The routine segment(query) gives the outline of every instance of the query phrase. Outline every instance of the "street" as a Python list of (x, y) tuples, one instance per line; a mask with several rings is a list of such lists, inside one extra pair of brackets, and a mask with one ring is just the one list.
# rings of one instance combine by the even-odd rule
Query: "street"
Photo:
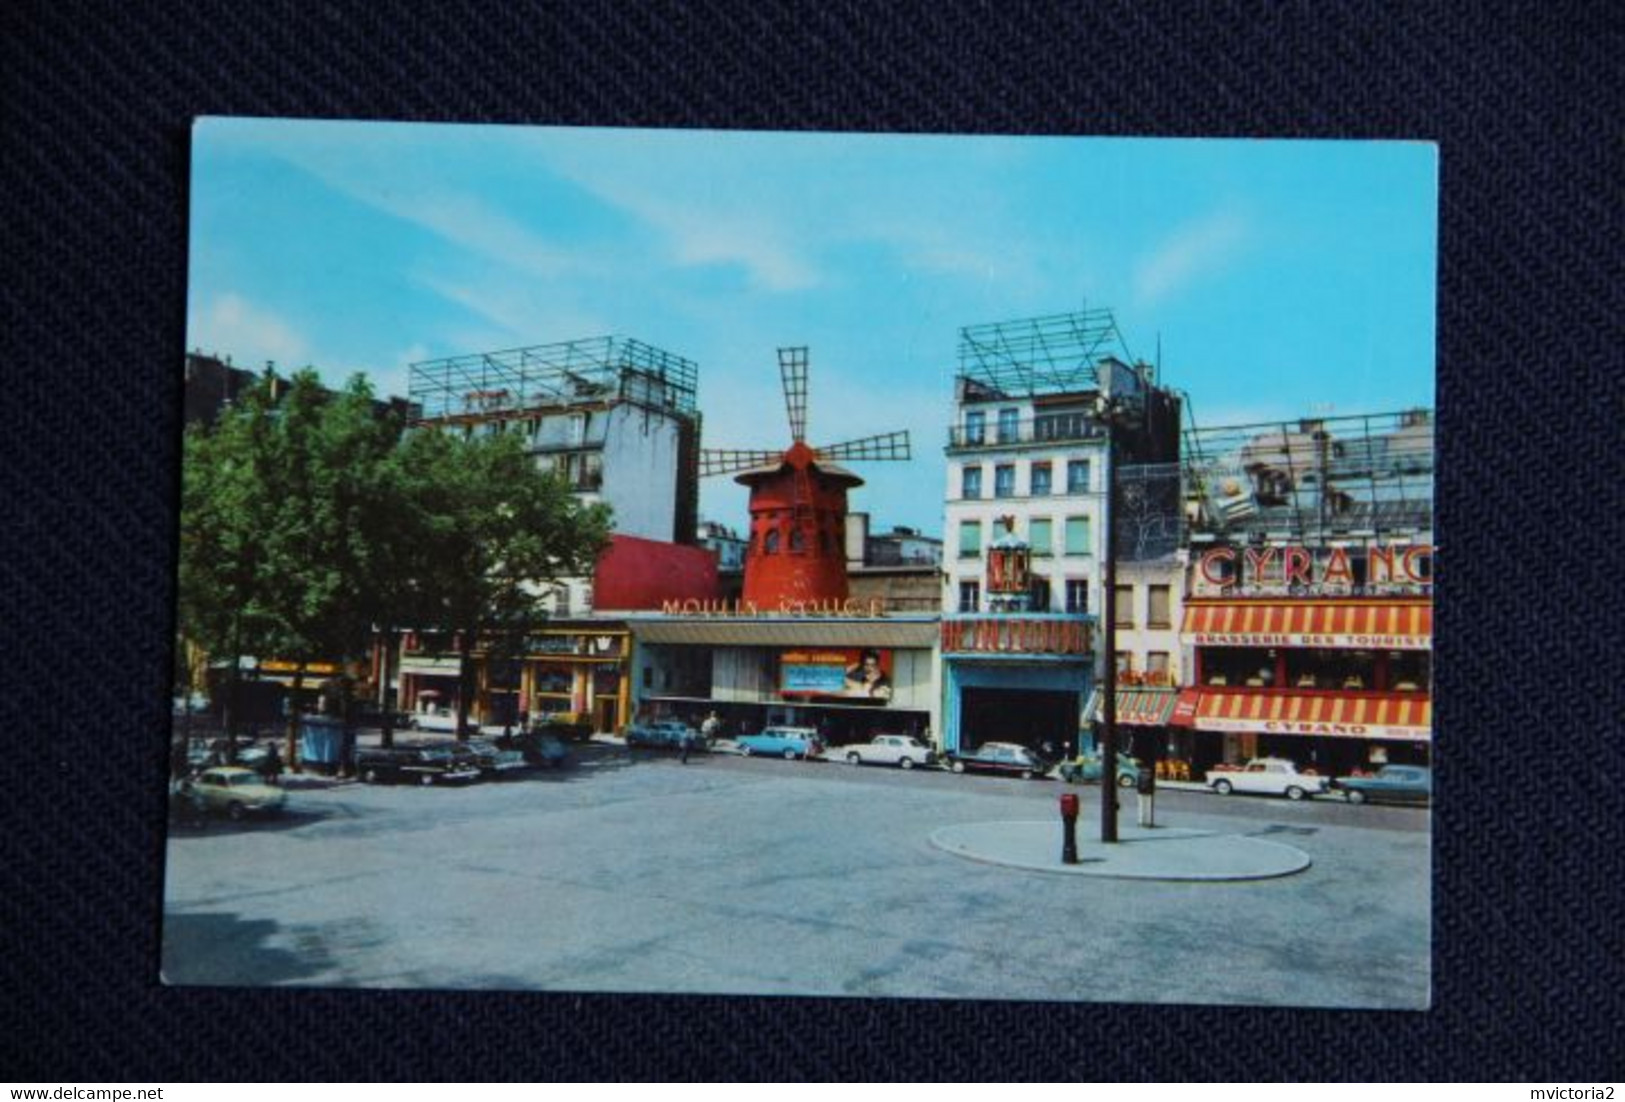
[[(1427, 810), (1349, 805), (1337, 797), (1301, 801), (1163, 791), (1158, 798), (1158, 824), (1285, 840), (1313, 858), (1307, 871), (1271, 881), (1212, 883), (1089, 880), (975, 864), (933, 847), (927, 838), (942, 826), (978, 821), (1053, 820), (1060, 791), (1083, 796), (1082, 831), (1098, 836), (1100, 786), (700, 754), (683, 766), (674, 756), (591, 744), (569, 769), (456, 788), (290, 785), (289, 812), (266, 822), (173, 828), (168, 853), (163, 971), (167, 983), (835, 995), (1421, 1008), (1429, 1003), (1429, 843)], [(1122, 792), (1122, 823), (1134, 823), (1135, 795)]]

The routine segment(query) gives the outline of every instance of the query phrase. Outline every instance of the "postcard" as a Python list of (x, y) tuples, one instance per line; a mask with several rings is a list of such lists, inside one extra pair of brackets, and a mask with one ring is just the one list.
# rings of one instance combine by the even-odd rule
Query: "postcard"
[(185, 415), (162, 967), (167, 984), (880, 997), (1424, 1009), (1431, 1004), (1432, 617), (1437, 148), (1427, 143), (632, 130), (206, 118), (193, 129)]

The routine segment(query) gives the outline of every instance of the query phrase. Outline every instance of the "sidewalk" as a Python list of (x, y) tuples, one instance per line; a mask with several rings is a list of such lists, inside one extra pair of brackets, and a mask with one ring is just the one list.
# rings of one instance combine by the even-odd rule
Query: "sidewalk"
[(1078, 864), (1062, 864), (1063, 833), (1059, 821), (970, 822), (939, 828), (930, 835), (930, 844), (946, 852), (973, 861), (1040, 873), (1107, 878), (1182, 881), (1239, 881), (1278, 878), (1304, 871), (1313, 863), (1307, 854), (1291, 846), (1237, 834), (1169, 827), (1120, 826), (1118, 843), (1106, 844), (1091, 836), (1094, 824), (1079, 823), (1077, 835)]

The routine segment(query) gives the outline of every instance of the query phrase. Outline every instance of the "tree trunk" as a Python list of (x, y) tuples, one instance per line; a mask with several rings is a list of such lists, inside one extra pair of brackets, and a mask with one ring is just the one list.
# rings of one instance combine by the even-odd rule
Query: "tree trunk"
[(466, 741), (468, 718), (471, 704), (473, 633), (465, 631), (459, 635), (458, 647), (459, 659), (459, 690), (456, 714), (456, 732), (455, 736), (458, 741)]
[(393, 653), (395, 649), (396, 633), (393, 628), (385, 628), (383, 632), (382, 652), (380, 658), (380, 683), (379, 702), (381, 710), (381, 745), (386, 749), (394, 746), (394, 710), (390, 698), (390, 690)]
[(298, 753), (298, 743), (300, 719), (300, 694), (302, 690), (305, 668), (305, 664), (302, 659), (297, 665), (288, 701), (288, 714), (286, 728), (286, 762), (290, 771), (294, 773), (303, 772)]

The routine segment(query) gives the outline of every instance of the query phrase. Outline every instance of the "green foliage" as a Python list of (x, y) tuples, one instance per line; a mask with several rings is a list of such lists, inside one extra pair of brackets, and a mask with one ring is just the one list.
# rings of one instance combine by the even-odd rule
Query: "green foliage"
[(357, 656), (366, 649), (375, 628), (454, 631), (471, 640), (485, 633), (520, 630), (540, 617), (540, 601), (551, 581), (589, 573), (609, 534), (608, 507), (581, 505), (561, 479), (540, 472), (516, 435), (501, 433), (466, 438), (430, 428), (404, 433), (400, 422), (375, 411), (371, 387), (358, 375), (337, 395), (323, 390), (313, 371), (294, 375), (279, 395), (272, 380), (261, 381), (210, 429), (193, 427), (185, 436), (180, 561), (180, 619), (182, 634), (221, 656), (256, 655), (306, 661)]

